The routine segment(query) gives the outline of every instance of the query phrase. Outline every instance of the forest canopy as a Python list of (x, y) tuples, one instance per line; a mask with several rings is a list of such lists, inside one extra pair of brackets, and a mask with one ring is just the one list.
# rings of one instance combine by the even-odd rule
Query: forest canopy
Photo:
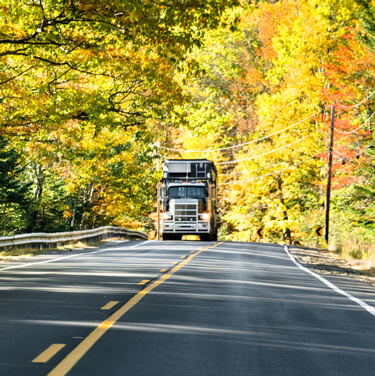
[(332, 219), (333, 242), (349, 234), (366, 239), (374, 237), (375, 205), (373, 118), (375, 111), (375, 3), (365, 0), (291, 0), (269, 1), (175, 0), (158, 1), (104, 0), (99, 3), (88, 0), (0, 0), (0, 132), (1, 235), (38, 231), (66, 231), (112, 224), (151, 231), (153, 227), (151, 216), (155, 211), (155, 186), (160, 176), (160, 162), (166, 158), (209, 158), (215, 162), (220, 172), (221, 237), (235, 240), (256, 240), (256, 229), (264, 227), (269, 241), (296, 240), (305, 243), (314, 242), (313, 229), (324, 222), (324, 212), (331, 110), (335, 105), (335, 122), (333, 154)]

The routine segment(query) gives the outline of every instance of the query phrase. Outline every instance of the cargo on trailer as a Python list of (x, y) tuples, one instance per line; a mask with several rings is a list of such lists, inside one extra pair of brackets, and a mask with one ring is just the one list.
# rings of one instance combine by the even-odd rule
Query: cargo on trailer
[(163, 240), (181, 240), (183, 235), (199, 235), (202, 241), (217, 240), (217, 169), (212, 161), (204, 159), (178, 159), (174, 160), (168, 160), (163, 162), (163, 176), (160, 183), (161, 191), (161, 231)]

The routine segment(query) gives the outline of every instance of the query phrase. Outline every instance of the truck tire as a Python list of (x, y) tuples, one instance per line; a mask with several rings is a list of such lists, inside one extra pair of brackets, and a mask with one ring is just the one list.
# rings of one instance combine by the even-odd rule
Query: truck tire
[(201, 234), (200, 236), (200, 240), (203, 241), (210, 241), (210, 234)]
[(165, 241), (170, 239), (169, 234), (162, 234), (162, 240)]

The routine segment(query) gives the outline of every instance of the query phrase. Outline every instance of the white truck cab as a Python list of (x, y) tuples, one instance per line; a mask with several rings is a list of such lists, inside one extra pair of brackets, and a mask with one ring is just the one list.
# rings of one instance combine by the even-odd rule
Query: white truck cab
[(217, 240), (217, 217), (216, 178), (217, 174), (216, 169), (212, 161), (204, 160), (169, 160), (164, 162), (163, 170), (162, 189), (162, 209), (161, 228), (163, 240), (181, 240), (182, 236), (192, 234), (199, 235), (202, 240)]

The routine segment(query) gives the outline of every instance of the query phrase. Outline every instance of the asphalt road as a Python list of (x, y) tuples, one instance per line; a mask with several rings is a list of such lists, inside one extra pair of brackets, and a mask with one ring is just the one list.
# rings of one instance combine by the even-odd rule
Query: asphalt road
[(0, 265), (0, 376), (66, 375), (75, 376), (177, 375), (181, 376), (264, 375), (317, 375), (375, 375), (375, 293), (373, 286), (346, 278), (324, 275), (322, 280), (300, 268), (294, 263), (282, 246), (251, 243), (121, 241), (108, 243), (105, 247), (39, 256), (27, 261)]

